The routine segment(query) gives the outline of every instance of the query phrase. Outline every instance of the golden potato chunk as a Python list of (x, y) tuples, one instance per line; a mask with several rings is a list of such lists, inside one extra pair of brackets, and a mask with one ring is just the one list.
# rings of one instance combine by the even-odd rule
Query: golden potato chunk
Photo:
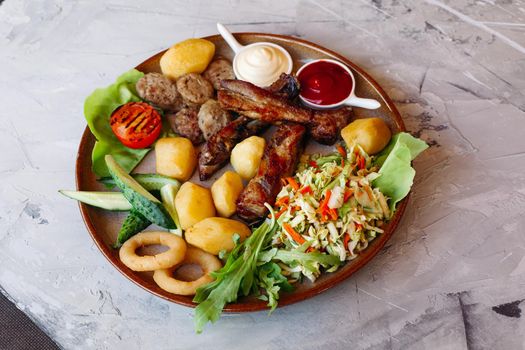
[(185, 182), (180, 188), (175, 197), (175, 206), (182, 229), (184, 230), (190, 227), (204, 219), (215, 216), (215, 209), (210, 190), (190, 182)]
[(223, 217), (229, 217), (235, 213), (236, 209), (236, 201), (243, 188), (243, 184), (240, 175), (232, 171), (226, 171), (221, 177), (214, 182), (211, 188), (211, 191), (215, 207), (219, 215)]
[(195, 38), (185, 40), (174, 45), (164, 53), (160, 60), (160, 65), (162, 73), (172, 79), (176, 79), (185, 74), (192, 73), (202, 73), (206, 68), (213, 57), (215, 52), (215, 45), (211, 42), (204, 39), (196, 39)]
[(184, 181), (188, 180), (192, 175), (197, 163), (197, 155), (194, 147), (192, 143), (189, 139), (181, 137), (173, 137), (169, 138), (163, 138), (158, 140), (155, 145), (156, 165), (156, 170), (159, 174), (176, 178), (177, 180)]
[(391, 136), (391, 131), (384, 121), (380, 118), (375, 118), (357, 119), (341, 130), (341, 135), (348, 147), (351, 147), (355, 143), (359, 144), (367, 154), (372, 155), (379, 152), (389, 143)]
[(230, 251), (234, 247), (233, 236), (235, 233), (239, 234), (241, 241), (251, 234), (251, 230), (242, 222), (230, 219), (217, 217), (213, 217), (202, 220), (185, 231), (185, 238), (188, 243), (201, 249), (209, 253), (216, 255), (222, 250)]
[(247, 180), (253, 178), (257, 172), (260, 162), (264, 152), (265, 144), (265, 139), (257, 136), (251, 136), (236, 145), (232, 150), (230, 160), (233, 167), (238, 174), (243, 178)]

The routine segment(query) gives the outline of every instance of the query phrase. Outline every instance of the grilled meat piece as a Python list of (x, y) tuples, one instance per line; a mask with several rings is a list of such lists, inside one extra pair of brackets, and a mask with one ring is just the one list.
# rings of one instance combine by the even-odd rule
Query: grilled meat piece
[(239, 142), (250, 136), (257, 134), (266, 128), (269, 124), (256, 120), (252, 120), (246, 117), (241, 116), (230, 123), (216, 133), (211, 136), (201, 150), (199, 157), (199, 176), (202, 181), (206, 180), (226, 163), (229, 159), (233, 147)]
[[(199, 158), (199, 178), (203, 181), (209, 178), (228, 161), (233, 147), (239, 142), (251, 136), (259, 133), (270, 125), (261, 121), (251, 120), (250, 118), (242, 117), (227, 125), (209, 138), (201, 151)], [(284, 99), (293, 100), (298, 96), (299, 90), (299, 82), (294, 76), (283, 73), (278, 80), (266, 89)]]
[(224, 58), (217, 58), (211, 62), (203, 73), (203, 77), (207, 79), (213, 86), (216, 90), (220, 89), (220, 81), (227, 79), (235, 79), (235, 76), (231, 62)]
[(207, 140), (213, 135), (223, 128), (232, 121), (232, 117), (229, 111), (227, 111), (221, 108), (219, 103), (216, 100), (210, 99), (200, 107), (198, 114), (198, 124), (202, 132), (205, 139)]
[(338, 110), (316, 111), (293, 105), (284, 99), (273, 95), (272, 93), (264, 89), (258, 87), (248, 82), (237, 80), (224, 80), (220, 83), (223, 89), (218, 91), (218, 99), (222, 108), (234, 111), (249, 118), (256, 119), (274, 124), (278, 124), (284, 121), (295, 122), (308, 126), (312, 137), (317, 141), (324, 144), (332, 144), (337, 140), (342, 126), (346, 125), (350, 119), (352, 113), (350, 108), (344, 107)]
[(175, 114), (166, 114), (166, 118), (170, 124), (172, 130), (181, 136), (190, 139), (193, 145), (198, 145), (204, 142), (205, 140), (203, 136), (203, 133), (199, 127), (199, 117), (198, 119), (199, 107), (185, 107)]
[(275, 199), (280, 190), (282, 185), (280, 181), (282, 177), (290, 176), (294, 171), (303, 148), (303, 142), (306, 129), (303, 125), (294, 123), (284, 123), (279, 126), (266, 147), (256, 176), (252, 178), (240, 195), (237, 201), (237, 214), (243, 219), (249, 222), (253, 222), (265, 217), (267, 213), (267, 209), (264, 205), (266, 202), (273, 206), (275, 202)]
[(278, 80), (277, 80), (269, 86), (264, 89), (282, 98), (292, 101), (297, 98), (300, 92), (300, 84), (297, 78), (290, 74), (282, 73)]

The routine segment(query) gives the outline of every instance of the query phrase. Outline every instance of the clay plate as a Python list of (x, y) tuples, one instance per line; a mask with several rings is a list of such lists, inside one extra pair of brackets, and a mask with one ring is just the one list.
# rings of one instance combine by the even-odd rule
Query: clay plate
[[(381, 108), (373, 111), (355, 108), (355, 114), (357, 118), (377, 116), (383, 118), (394, 132), (404, 131), (405, 127), (399, 113), (391, 100), (380, 86), (362, 69), (341, 55), (315, 44), (288, 36), (256, 33), (236, 33), (236, 37), (243, 45), (259, 41), (274, 42), (286, 48), (294, 59), (294, 72), (309, 59), (330, 58), (338, 60), (346, 64), (352, 69), (356, 79), (356, 96), (374, 98), (381, 102)], [(164, 299), (186, 306), (195, 307), (191, 297), (175, 295), (160, 289), (154, 282), (150, 273), (135, 272), (127, 268), (119, 259), (117, 250), (112, 249), (111, 245), (115, 240), (121, 224), (125, 217), (125, 213), (115, 213), (80, 204), (80, 210), (88, 230), (100, 250), (118, 270), (133, 282), (150, 292)], [(282, 293), (278, 306), (291, 304), (314, 296), (340, 283), (362, 267), (376, 255), (392, 235), (402, 216), (407, 204), (407, 197), (399, 205), (394, 217), (385, 228), (384, 234), (379, 235), (358, 258), (346, 264), (334, 273), (325, 273), (315, 283), (305, 282), (296, 285), (296, 290), (291, 293)], [(76, 181), (78, 190), (104, 190), (103, 186), (98, 183), (91, 169), (91, 154), (95, 139), (87, 127), (81, 140), (78, 152), (76, 167)], [(240, 298), (237, 303), (229, 304), (225, 307), (225, 312), (246, 312), (266, 309), (266, 303), (253, 297)], [(216, 55), (232, 59), (232, 52), (219, 35), (205, 37), (216, 45)], [(163, 51), (141, 63), (136, 68), (144, 72), (160, 72), (159, 61)], [(154, 172), (153, 151), (137, 168), (134, 172)], [(333, 151), (333, 148), (327, 148), (310, 141), (306, 149), (307, 153)], [(222, 174), (224, 169), (208, 181), (203, 183), (209, 187), (212, 182)], [(191, 181), (200, 182), (195, 174)]]

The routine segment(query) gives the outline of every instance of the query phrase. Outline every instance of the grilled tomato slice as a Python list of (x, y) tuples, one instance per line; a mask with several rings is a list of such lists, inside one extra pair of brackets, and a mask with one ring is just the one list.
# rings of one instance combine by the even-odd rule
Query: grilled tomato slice
[(162, 125), (161, 117), (157, 110), (147, 103), (141, 102), (129, 102), (117, 108), (112, 114), (110, 118), (110, 125), (113, 132), (123, 145), (130, 148), (137, 149), (148, 147), (154, 143), (161, 133)]

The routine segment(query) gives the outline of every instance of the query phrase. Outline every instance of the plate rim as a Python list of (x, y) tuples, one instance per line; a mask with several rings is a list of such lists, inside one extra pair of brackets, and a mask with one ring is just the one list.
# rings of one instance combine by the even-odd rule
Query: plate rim
[[(368, 264), (370, 260), (376, 256), (397, 229), (399, 223), (403, 216), (409, 200), (410, 192), (398, 205), (395, 215), (389, 223), (391, 229), (381, 235), (374, 245), (366, 249), (358, 263), (350, 265), (349, 269), (343, 270), (331, 279), (323, 281), (309, 289), (300, 292), (282, 293), (286, 297), (280, 299), (278, 307), (289, 305), (315, 296), (337, 285)], [(197, 306), (190, 298), (166, 292), (146, 281), (139, 275), (125, 266), (120, 260), (113, 255), (112, 247), (106, 244), (101, 236), (97, 233), (89, 213), (93, 208), (85, 204), (78, 202), (81, 215), (88, 232), (98, 248), (104, 256), (121, 274), (146, 291), (163, 299), (177, 304), (193, 308)], [(352, 68), (367, 80), (379, 94), (386, 104), (401, 131), (407, 131), (402, 118), (391, 99), (381, 86), (362, 68), (342, 55), (325, 47), (306, 40), (287, 35), (255, 32), (238, 32), (233, 34), (239, 37), (247, 36), (254, 37), (266, 37), (303, 45), (335, 57)], [(83, 155), (91, 153), (95, 138), (87, 125), (79, 142), (75, 167), (75, 181), (77, 190), (81, 190)], [(247, 303), (237, 302), (226, 305), (223, 312), (230, 313), (237, 313), (259, 311), (268, 309), (266, 301), (257, 300)], [(146, 59), (135, 67), (138, 70), (163, 54), (166, 49)], [(219, 34), (202, 37), (202, 38), (215, 40), (220, 38)], [(87, 147), (92, 148), (86, 151)]]

